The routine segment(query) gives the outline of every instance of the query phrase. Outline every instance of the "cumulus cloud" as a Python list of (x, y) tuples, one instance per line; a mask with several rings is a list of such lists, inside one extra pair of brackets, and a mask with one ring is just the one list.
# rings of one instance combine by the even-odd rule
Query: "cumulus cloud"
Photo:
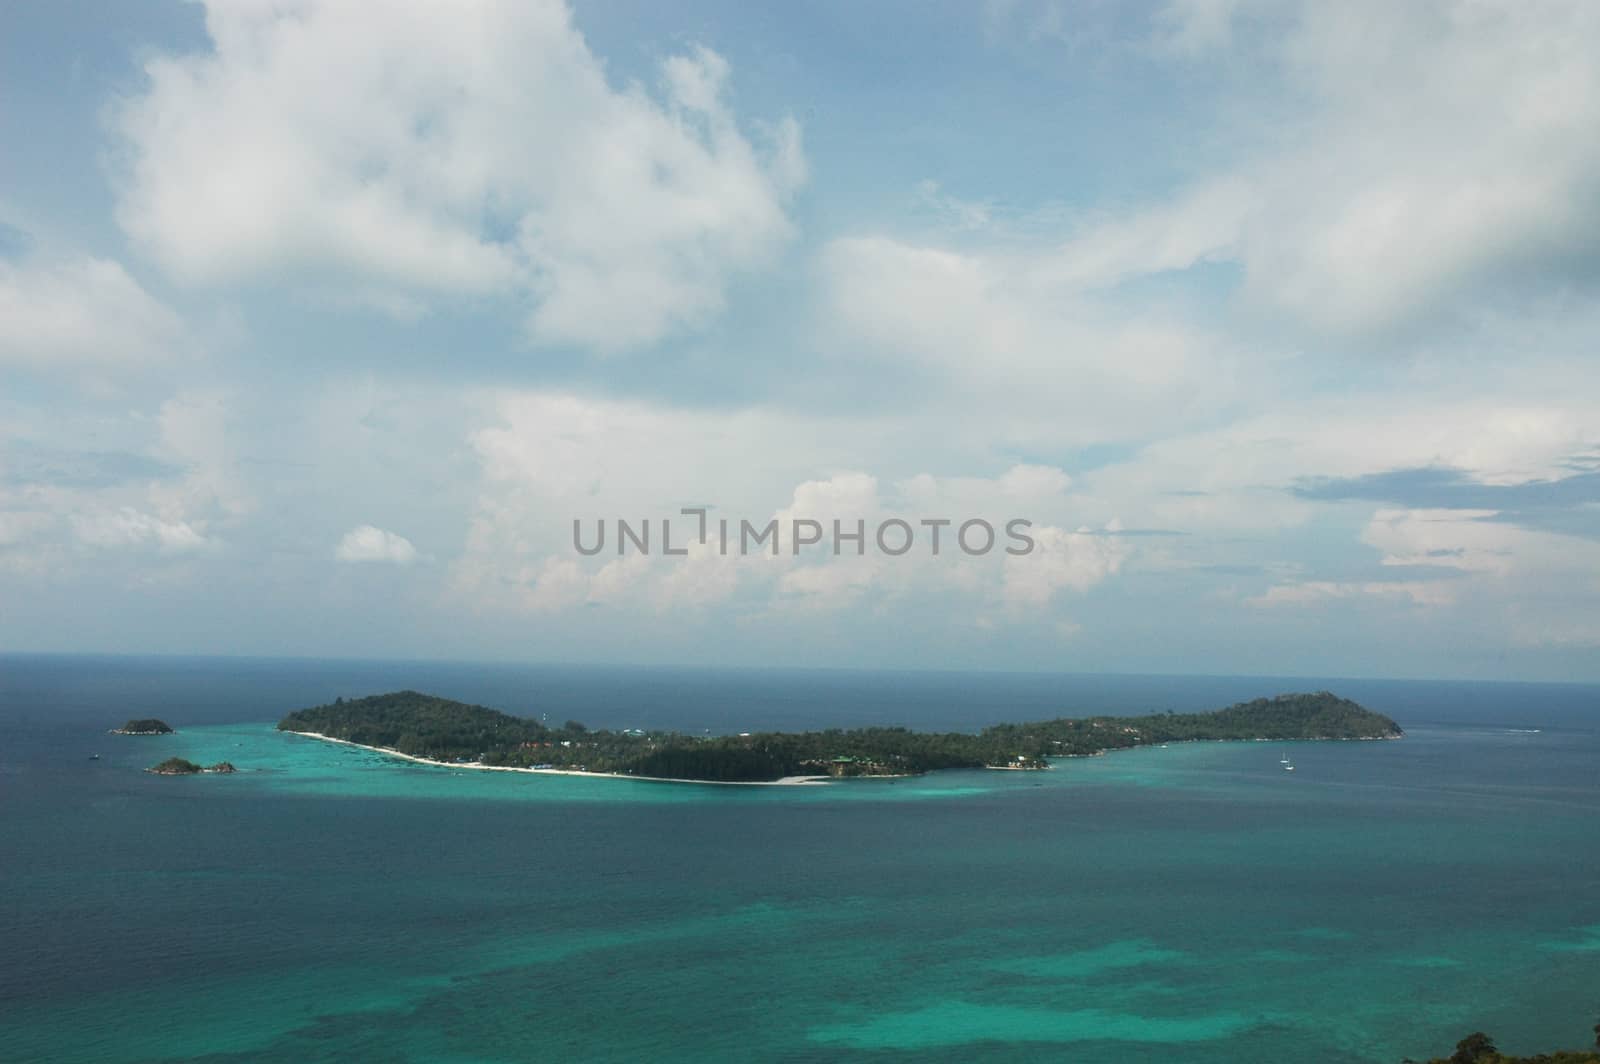
[(0, 364), (39, 370), (91, 367), (102, 370), (125, 369), (163, 361), (179, 353), (185, 342), (185, 331), (180, 317), (152, 296), (118, 263), (107, 259), (88, 257), (55, 261), (0, 262)]
[[(1246, 295), (1316, 326), (1348, 331), (1380, 328), (1414, 318), (1490, 280), (1539, 276), (1600, 254), (1600, 143), (1592, 133), (1600, 121), (1600, 8), (1583, 0), (1385, 3), (1223, 3), (1177, 0), (1160, 19), (1160, 38), (1186, 58), (1243, 65), (1280, 81), (1272, 104), (1253, 82), (1254, 99), (1239, 102), (1237, 122), (1270, 148), (1251, 152), (1236, 170), (1209, 177), (1165, 203), (1089, 228), (1061, 248), (1056, 274), (1085, 283), (1113, 283), (1129, 275), (1179, 269), (1207, 260), (1236, 261), (1244, 270)], [(1279, 97), (1296, 102), (1286, 121)]]
[(253, 510), (256, 504), (243, 481), (235, 449), (232, 421), (240, 412), (232, 396), (226, 392), (203, 389), (187, 389), (162, 402), (155, 419), (160, 434), (155, 448), (159, 456), (181, 471), (181, 476), (154, 480), (147, 491), (152, 504), (165, 515), (191, 515), (221, 525), (236, 524)]
[(795, 487), (789, 504), (774, 515), (781, 529), (789, 530), (795, 520), (813, 520), (824, 526), (825, 534), (831, 535), (832, 521), (839, 520), (842, 528), (853, 529), (857, 520), (871, 521), (881, 512), (877, 478), (865, 472), (851, 471), (836, 474), (826, 479), (805, 481)]
[[(1079, 207), (1068, 236), (1039, 260), (1035, 280), (1069, 292), (1105, 290), (1133, 279), (1220, 261), (1239, 267), (1245, 304), (1330, 334), (1390, 332), (1456, 306), (1474, 310), (1477, 293), (1508, 290), (1526, 299), (1551, 277), (1573, 278), (1573, 266), (1600, 257), (1600, 65), (1600, 11), (1585, 0), (1420, 0), (1414, 3), (1235, 0), (1171, 0), (1156, 13), (1142, 61), (1169, 62), (1225, 120), (1194, 130), (1194, 158), (1224, 158), (1222, 165), (1199, 166), (1192, 182), (1140, 204), (1097, 211)], [(1094, 42), (1096, 54), (1129, 58), (1124, 34)], [(1090, 10), (1071, 24), (1101, 22)]]
[(537, 611), (556, 611), (580, 604), (587, 598), (590, 578), (581, 568), (575, 559), (551, 557), (546, 559), (538, 572), (529, 579), (529, 590), (524, 600), (528, 608)]
[(799, 596), (810, 605), (836, 609), (854, 603), (871, 587), (878, 576), (881, 565), (875, 560), (850, 560), (798, 567), (786, 571), (779, 580), (778, 589), (781, 594)]
[(1495, 511), (1451, 510), (1401, 510), (1381, 509), (1375, 513), (1362, 533), (1362, 541), (1382, 552), (1381, 564), (1388, 566), (1421, 566), (1477, 572), (1504, 573), (1511, 564), (1509, 537), (1504, 529), (1485, 521)]
[(93, 547), (106, 548), (152, 547), (164, 553), (177, 554), (193, 552), (209, 546), (207, 538), (185, 521), (166, 521), (157, 516), (128, 507), (122, 507), (112, 512), (89, 513), (76, 516), (73, 522), (74, 531), (81, 542)]
[(507, 297), (532, 303), (526, 326), (534, 341), (611, 350), (635, 347), (706, 320), (721, 309), (730, 277), (768, 264), (792, 234), (786, 204), (806, 175), (799, 126), (788, 118), (746, 132), (727, 103), (728, 63), (700, 47), (664, 61), (655, 93), (640, 84), (614, 85), (558, 0), (481, 0), (445, 6), (421, 2), (386, 5), (381, 20), (355, 0), (292, 0), (288, 3), (206, 4), (210, 52), (156, 58), (147, 63), (148, 89), (119, 109), (114, 122), (127, 147), (117, 217), (134, 242), (180, 280), (193, 285), (279, 279), (314, 282), (343, 298), (410, 317), (437, 300)]
[[(0, 552), (4, 566), (14, 572), (60, 579), (89, 574), (101, 582), (136, 584), (194, 576), (193, 560), (226, 558), (225, 546), (255, 506), (234, 458), (232, 419), (238, 413), (225, 392), (188, 388), (169, 397), (153, 409), (119, 409), (111, 418), (92, 400), (74, 410), (5, 424), (0, 433)], [(93, 438), (113, 444), (111, 450), (83, 450), (80, 444)]]
[(403, 536), (369, 525), (363, 525), (352, 529), (345, 534), (336, 548), (335, 555), (340, 561), (356, 563), (369, 563), (376, 562), (409, 565), (417, 561), (418, 555), (413, 545)]
[[(480, 468), (478, 496), (464, 552), (452, 565), (453, 585), (478, 608), (548, 611), (590, 606), (659, 613), (733, 601), (744, 614), (835, 609), (869, 601), (875, 611), (906, 600), (945, 595), (979, 604), (999, 603), (1009, 579), (1080, 589), (1115, 571), (1132, 548), (1121, 538), (1086, 532), (1074, 537), (1071, 558), (1044, 560), (1039, 574), (1003, 572), (1006, 521), (1019, 517), (1048, 525), (1073, 504), (1064, 491), (1072, 480), (1059, 468), (1038, 464), (1001, 465), (991, 476), (936, 477), (926, 472), (893, 481), (840, 463), (829, 475), (786, 480), (786, 461), (812, 468), (829, 461), (816, 446), (794, 454), (793, 440), (830, 440), (842, 453), (861, 451), (860, 426), (840, 437), (836, 420), (761, 412), (724, 415), (534, 391), (499, 393), (471, 440)], [(989, 554), (971, 557), (960, 549), (953, 523), (973, 518), (987, 519), (997, 535)], [(879, 524), (892, 517), (910, 524), (917, 545), (904, 556), (889, 558), (873, 542)], [(619, 553), (615, 520), (621, 516), (635, 528), (650, 520), (652, 554)], [(775, 555), (765, 546), (743, 556), (738, 549), (743, 521), (758, 530), (775, 521), (781, 546)], [(608, 536), (600, 555), (580, 558), (572, 543), (572, 520), (580, 519), (585, 547), (595, 544), (595, 523), (605, 521)], [(862, 557), (850, 542), (833, 551), (833, 521), (850, 534), (860, 521), (866, 538)], [(793, 552), (796, 521), (820, 525), (822, 542)], [(689, 549), (682, 558), (661, 555), (661, 519), (671, 520), (674, 545)], [(698, 519), (679, 512), (685, 506), (707, 506), (708, 543), (696, 543)], [(937, 558), (924, 519), (944, 521)], [(718, 525), (728, 521), (731, 550), (720, 553)], [(898, 545), (904, 533), (890, 529), (887, 542)], [(975, 529), (968, 542), (979, 546), (985, 537)]]
[[(1600, 420), (1600, 404), (1585, 394), (1520, 396), (1508, 380), (1505, 395), (1456, 398), (1401, 389), (1389, 394), (1324, 395), (1279, 403), (1271, 410), (1236, 418), (1203, 431), (1172, 434), (1079, 479), (1073, 490), (1087, 503), (1143, 526), (1239, 534), (1302, 527), (1332, 506), (1357, 506), (1371, 499), (1372, 511), (1415, 500), (1412, 509), (1448, 508), (1487, 511), (1498, 501), (1511, 508), (1527, 503), (1527, 482), (1557, 477), (1570, 456), (1583, 450)], [(1453, 469), (1445, 490), (1430, 481), (1391, 476), (1392, 470), (1428, 467)]]
[(956, 249), (900, 238), (874, 235), (843, 237), (830, 241), (819, 257), (820, 289), (828, 311), (830, 346), (865, 356), (948, 403), (947, 415), (954, 425), (992, 417), (988, 441), (999, 435), (1028, 448), (1083, 445), (1189, 419), (1210, 400), (1221, 402), (1232, 386), (1234, 356), (1206, 329), (1155, 306), (1134, 317), (1091, 293), (1075, 292), (1052, 277), (1053, 262), (998, 243)]
[(1008, 470), (1000, 479), (1000, 487), (1006, 495), (1025, 500), (1057, 495), (1067, 490), (1071, 483), (1071, 478), (1062, 470), (1050, 466), (1019, 464)]
[(1099, 533), (1085, 527), (1072, 531), (1047, 525), (1030, 530), (1036, 547), (1030, 554), (1007, 556), (1004, 569), (1004, 596), (1007, 602), (1019, 606), (1043, 606), (1062, 590), (1082, 592), (1118, 573), (1133, 551), (1126, 538), (1101, 533), (1116, 530), (1115, 524)]
[[(54, 517), (47, 513), (33, 511), (0, 509), (0, 548), (13, 547), (24, 543), (48, 531), (54, 524)], [(0, 507), (7, 501), (4, 496), (0, 494)]]
[[(709, 505), (711, 528), (722, 515), (737, 520), (773, 513), (772, 485), (799, 481), (797, 470), (834, 457), (825, 447), (798, 453), (785, 450), (784, 440), (826, 438), (815, 422), (761, 410), (709, 413), (636, 402), (598, 399), (541, 391), (504, 390), (485, 397), (481, 423), (468, 438), (480, 472), (464, 551), (451, 568), (456, 588), (475, 602), (521, 606), (546, 575), (546, 558), (572, 558), (572, 521), (583, 520), (588, 543), (596, 520), (671, 518), (675, 545), (686, 543), (699, 526), (696, 518), (678, 513), (684, 507)], [(692, 555), (687, 563), (660, 567), (659, 580), (676, 569), (706, 578), (699, 587), (726, 587), (726, 576), (711, 577), (718, 562)], [(614, 524), (601, 559), (616, 558)], [(677, 585), (685, 595), (695, 595), (686, 576)], [(722, 463), (707, 463), (711, 452), (728, 456)]]

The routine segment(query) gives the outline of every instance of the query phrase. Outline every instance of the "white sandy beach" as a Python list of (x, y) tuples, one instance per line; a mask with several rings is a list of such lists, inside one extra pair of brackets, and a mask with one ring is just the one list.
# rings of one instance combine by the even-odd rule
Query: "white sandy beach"
[(359, 744), (318, 733), (299, 731), (288, 731), (287, 733), (354, 747), (414, 762), (438, 767), (535, 774), (595, 777), (599, 778), (725, 786), (787, 786), (824, 784), (832, 781), (828, 776), (790, 776), (771, 781), (720, 781), (653, 777), (552, 768), (528, 768), (488, 765), (477, 762), (447, 762), (410, 755), (392, 749)]

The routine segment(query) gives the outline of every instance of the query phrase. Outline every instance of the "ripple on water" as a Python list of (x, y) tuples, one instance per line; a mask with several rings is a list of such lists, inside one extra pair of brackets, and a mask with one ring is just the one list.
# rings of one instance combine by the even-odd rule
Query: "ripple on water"
[(1232, 1012), (1186, 1017), (1161, 1017), (1090, 1009), (1061, 1011), (1001, 1005), (988, 1005), (956, 1000), (941, 1002), (911, 1010), (812, 1028), (810, 1036), (815, 1042), (860, 1049), (925, 1049), (991, 1041), (1062, 1044), (1101, 1041), (1160, 1043), (1187, 1043), (1228, 1037), (1264, 1021)]

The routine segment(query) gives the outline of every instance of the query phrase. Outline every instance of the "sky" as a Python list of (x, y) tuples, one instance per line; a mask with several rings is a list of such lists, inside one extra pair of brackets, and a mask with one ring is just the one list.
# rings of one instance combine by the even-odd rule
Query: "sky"
[[(1045, 2), (751, 4), (462, 0), (452, 4), (326, 0), (73, 3), (0, 7), (0, 651), (22, 651), (1600, 681), (1600, 6), (1583, 0)], [(854, 521), (1030, 521), (1029, 554), (828, 549), (720, 554), (713, 542), (676, 554), (575, 550), (573, 521), (694, 524), (684, 507), (734, 522)]]

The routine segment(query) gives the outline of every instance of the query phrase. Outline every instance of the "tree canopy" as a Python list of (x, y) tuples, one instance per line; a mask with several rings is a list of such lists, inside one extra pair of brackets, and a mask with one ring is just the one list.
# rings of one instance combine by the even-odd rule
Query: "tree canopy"
[(143, 735), (154, 734), (170, 734), (175, 730), (163, 721), (155, 718), (139, 718), (130, 720), (119, 729), (114, 730), (119, 734)]
[(1200, 740), (1279, 740), (1392, 738), (1403, 734), (1395, 721), (1328, 692), (1262, 698), (1209, 713), (1066, 717), (1041, 722), (994, 725), (979, 732), (919, 732), (897, 726), (698, 737), (672, 732), (627, 732), (587, 728), (575, 719), (558, 728), (491, 709), (408, 690), (336, 702), (293, 712), (277, 725), (281, 730), (313, 733), (438, 761), (524, 767), (554, 767), (642, 776), (713, 781), (758, 781), (805, 774), (844, 776), (911, 774), (946, 768), (1044, 768), (1051, 757), (1089, 754), (1153, 743)]

